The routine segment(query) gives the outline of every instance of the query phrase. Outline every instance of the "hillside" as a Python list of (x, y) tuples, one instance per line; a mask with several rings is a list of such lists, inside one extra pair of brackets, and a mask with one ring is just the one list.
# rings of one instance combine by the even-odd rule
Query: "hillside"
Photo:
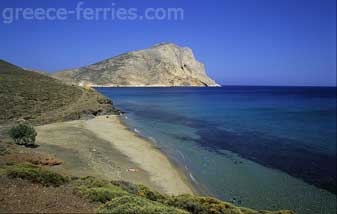
[[(0, 191), (6, 194), (0, 194), (1, 205), (0, 210), (6, 213), (28, 212), (39, 213), (44, 213), (48, 212), (55, 213), (100, 213), (123, 214), (295, 214), (291, 211), (259, 211), (235, 206), (232, 204), (208, 197), (201, 197), (189, 195), (171, 196), (152, 191), (144, 186), (122, 181), (110, 181), (99, 179), (92, 177), (70, 177), (50, 171), (45, 167), (40, 167), (30, 164), (21, 164), (6, 166), (0, 166)], [(28, 197), (34, 200), (27, 200)]]
[(67, 85), (58, 80), (36, 72), (25, 70), (0, 59), (0, 122), (8, 121), (25, 120), (35, 124), (47, 123), (80, 118), (81, 116), (91, 114), (96, 115), (102, 113), (117, 111), (111, 106), (112, 102), (92, 89), (87, 89), (76, 86)]
[(167, 87), (178, 86), (219, 86), (215, 81), (208, 77), (205, 71), (204, 65), (196, 60), (191, 49), (186, 47), (180, 47), (171, 43), (159, 44), (147, 49), (127, 53), (87, 66), (76, 69), (67, 70), (55, 73), (52, 77), (71, 83), (95, 86), (108, 86), (112, 87), (119, 86), (142, 86), (146, 87), (157, 86)]

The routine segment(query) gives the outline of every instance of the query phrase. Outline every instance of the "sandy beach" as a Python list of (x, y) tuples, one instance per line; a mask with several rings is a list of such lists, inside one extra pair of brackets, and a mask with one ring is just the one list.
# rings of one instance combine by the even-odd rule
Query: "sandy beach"
[(193, 190), (183, 175), (177, 170), (163, 153), (154, 147), (150, 142), (131, 131), (123, 124), (118, 116), (100, 116), (89, 120), (80, 120), (50, 124), (36, 127), (38, 133), (37, 142), (40, 145), (38, 149), (43, 152), (48, 152), (63, 160), (64, 164), (55, 168), (56, 171), (62, 172), (76, 176), (94, 176), (111, 180), (124, 180), (136, 183), (144, 184), (152, 189), (165, 193), (174, 195), (188, 193), (192, 194)]

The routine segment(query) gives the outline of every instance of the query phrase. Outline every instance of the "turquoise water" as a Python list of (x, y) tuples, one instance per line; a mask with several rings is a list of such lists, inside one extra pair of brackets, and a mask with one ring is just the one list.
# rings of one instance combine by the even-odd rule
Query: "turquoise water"
[(126, 112), (124, 119), (128, 126), (140, 134), (150, 139), (155, 145), (169, 156), (171, 160), (181, 167), (195, 184), (202, 188), (202, 192), (234, 203), (238, 205), (261, 209), (292, 209), (301, 214), (322, 213), (336, 213), (336, 88), (294, 87), (240, 87), (205, 88), (97, 88), (101, 93), (111, 98), (117, 107)]

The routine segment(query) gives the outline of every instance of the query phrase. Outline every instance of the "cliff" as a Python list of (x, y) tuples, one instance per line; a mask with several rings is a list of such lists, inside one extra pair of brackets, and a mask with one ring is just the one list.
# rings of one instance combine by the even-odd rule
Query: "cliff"
[(153, 87), (158, 86), (162, 87), (185, 86), (219, 86), (216, 82), (207, 76), (204, 65), (196, 60), (191, 49), (186, 47), (180, 47), (171, 43), (159, 44), (147, 49), (126, 53), (82, 68), (67, 70), (55, 73), (52, 76), (58, 79), (71, 83), (83, 85), (112, 87), (125, 86), (136, 86)]

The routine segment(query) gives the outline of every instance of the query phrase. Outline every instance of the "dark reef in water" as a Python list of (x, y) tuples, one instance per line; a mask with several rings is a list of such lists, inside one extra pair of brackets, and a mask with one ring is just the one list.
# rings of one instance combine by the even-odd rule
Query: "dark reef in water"
[(210, 123), (206, 121), (193, 119), (186, 116), (160, 111), (156, 108), (151, 109), (151, 114), (141, 106), (131, 104), (123, 106), (126, 111), (134, 112), (137, 116), (145, 116), (154, 120), (188, 126), (196, 129), (199, 139), (188, 139), (196, 142), (201, 146), (208, 150), (215, 152), (221, 152), (218, 150), (227, 150), (238, 154), (242, 157), (253, 161), (267, 167), (281, 170), (292, 176), (299, 178), (308, 183), (336, 194), (336, 156), (322, 153), (311, 148), (298, 141), (286, 138), (281, 138), (267, 135), (263, 133), (255, 132), (250, 132), (237, 134), (220, 128), (220, 124)]
[(240, 155), (244, 158), (251, 160), (267, 167), (278, 169), (284, 171), (293, 176), (301, 179), (320, 188), (322, 188), (336, 194), (336, 156), (314, 152), (304, 147), (294, 140), (283, 138), (269, 138), (258, 133), (249, 133), (238, 135), (234, 135), (227, 131), (216, 128), (211, 130), (202, 128), (198, 129), (197, 133), (201, 138), (196, 140), (200, 145), (208, 149), (215, 151), (222, 149), (231, 151)]

